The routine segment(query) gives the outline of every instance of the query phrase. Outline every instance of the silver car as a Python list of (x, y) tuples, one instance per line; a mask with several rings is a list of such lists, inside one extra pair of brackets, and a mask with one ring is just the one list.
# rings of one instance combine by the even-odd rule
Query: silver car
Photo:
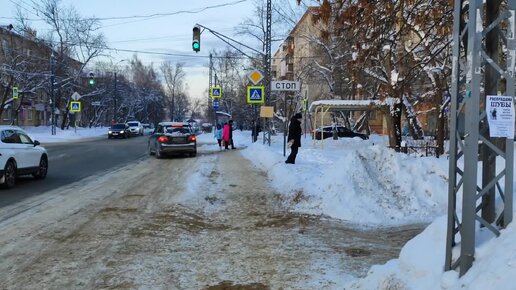
[(155, 155), (157, 159), (169, 155), (179, 153), (185, 153), (195, 157), (197, 152), (196, 144), (197, 138), (193, 131), (191, 126), (187, 123), (169, 122), (159, 123), (154, 133), (150, 137), (148, 143), (148, 150), (150, 155)]
[(141, 123), (138, 121), (131, 121), (127, 122), (127, 124), (132, 135), (138, 135), (143, 136), (144, 134), (144, 129), (142, 123)]

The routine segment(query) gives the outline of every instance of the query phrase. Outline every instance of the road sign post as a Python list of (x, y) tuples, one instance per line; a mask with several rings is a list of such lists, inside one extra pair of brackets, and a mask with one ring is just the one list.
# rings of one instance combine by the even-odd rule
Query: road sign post
[(215, 86), (210, 88), (210, 97), (213, 99), (217, 99), (222, 97), (222, 88), (219, 86)]
[(12, 90), (12, 98), (14, 99), (18, 99), (19, 95), (18, 87), (13, 87)]
[(248, 86), (247, 89), (247, 103), (250, 104), (263, 104), (265, 101), (265, 95), (264, 90), (265, 90), (264, 86)]
[(214, 112), (215, 111), (219, 110), (220, 106), (220, 100), (218, 99), (213, 99), (212, 104)]
[(70, 112), (77, 113), (81, 112), (81, 102), (76, 101), (72, 101), (70, 104)]
[(271, 91), (283, 91), (298, 92), (300, 89), (300, 82), (298, 81), (272, 81), (271, 84)]

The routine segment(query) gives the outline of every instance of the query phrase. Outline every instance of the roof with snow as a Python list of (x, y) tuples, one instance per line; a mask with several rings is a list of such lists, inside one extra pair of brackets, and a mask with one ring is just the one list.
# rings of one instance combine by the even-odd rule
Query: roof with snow
[(231, 117), (232, 115), (222, 111), (216, 111), (216, 114), (219, 115), (228, 116), (226, 117)]
[(320, 101), (315, 101), (311, 103), (309, 110), (310, 112), (314, 111), (318, 107), (325, 107), (326, 109), (335, 111), (342, 110), (370, 110), (376, 107), (384, 106), (386, 104), (379, 100), (318, 100)]

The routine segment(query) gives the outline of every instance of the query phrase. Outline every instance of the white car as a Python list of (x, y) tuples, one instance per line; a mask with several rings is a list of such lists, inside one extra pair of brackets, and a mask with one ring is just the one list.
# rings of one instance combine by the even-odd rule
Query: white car
[(3, 188), (11, 188), (15, 185), (17, 177), (23, 175), (32, 175), (37, 179), (45, 179), (48, 169), (48, 157), (46, 149), (40, 146), (38, 141), (33, 141), (24, 130), (18, 127), (10, 126), (0, 126), (0, 183)]
[(126, 123), (128, 124), (131, 135), (138, 135), (143, 136), (144, 134), (144, 128), (142, 123), (138, 121), (130, 121)]

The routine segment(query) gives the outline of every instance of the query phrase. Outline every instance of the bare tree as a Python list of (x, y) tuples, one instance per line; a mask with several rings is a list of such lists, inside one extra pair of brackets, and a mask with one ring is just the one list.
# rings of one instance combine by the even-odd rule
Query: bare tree
[[(185, 97), (184, 90), (184, 81), (186, 74), (184, 70), (184, 63), (178, 62), (174, 64), (168, 61), (162, 63), (161, 68), (161, 72), (165, 81), (166, 90), (170, 97), (167, 100), (169, 111), (171, 121), (176, 121), (178, 117), (176, 103), (176, 98), (180, 99)], [(181, 100), (178, 101), (181, 103)]]
[[(56, 79), (55, 88), (56, 92), (55, 101), (57, 108), (64, 108), (64, 112), (62, 120), (61, 127), (63, 130), (67, 123), (70, 97), (69, 97), (78, 86), (81, 74), (90, 61), (101, 54), (102, 50), (106, 47), (104, 37), (98, 30), (101, 27), (99, 21), (93, 18), (82, 18), (72, 6), (67, 8), (62, 5), (60, 0), (43, 0), (41, 1), (32, 1), (33, 6), (36, 8), (38, 13), (49, 27), (50, 31), (46, 38), (47, 42), (51, 44), (52, 49), (55, 53), (55, 71)], [(23, 23), (24, 19), (19, 21)], [(28, 23), (24, 26), (28, 27)]]

